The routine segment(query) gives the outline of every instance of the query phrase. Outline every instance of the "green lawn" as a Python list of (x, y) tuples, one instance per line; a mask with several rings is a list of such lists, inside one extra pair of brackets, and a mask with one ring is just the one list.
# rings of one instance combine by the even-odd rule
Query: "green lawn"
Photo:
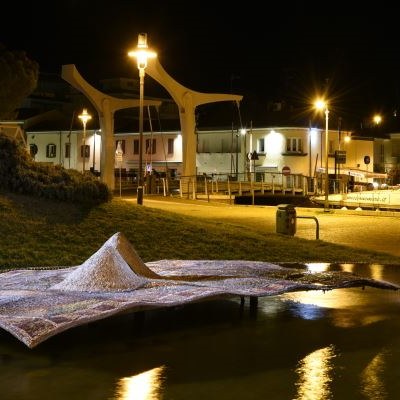
[(400, 258), (385, 254), (337, 245), (322, 241), (308, 240), (265, 232), (262, 227), (248, 231), (237, 225), (227, 223), (214, 217), (201, 219), (141, 206), (115, 198), (111, 202), (89, 209), (70, 204), (53, 202), (37, 198), (0, 193), (0, 269), (27, 267), (79, 265), (99, 249), (110, 236), (117, 232), (122, 232), (134, 246), (144, 262), (162, 259), (240, 259), (276, 262), (369, 262), (373, 258), (375, 263), (400, 264)]

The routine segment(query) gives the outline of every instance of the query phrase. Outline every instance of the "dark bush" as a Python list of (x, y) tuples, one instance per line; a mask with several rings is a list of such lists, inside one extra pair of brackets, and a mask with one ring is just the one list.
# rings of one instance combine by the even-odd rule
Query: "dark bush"
[(38, 163), (32, 160), (25, 148), (14, 139), (0, 133), (0, 189), (8, 190), (13, 192), (42, 197), (49, 199), (62, 201), (77, 202), (87, 205), (94, 205), (109, 201), (113, 196), (107, 185), (101, 182), (91, 174), (87, 173), (83, 174), (75, 170), (68, 170), (58, 165), (53, 166), (45, 164)]

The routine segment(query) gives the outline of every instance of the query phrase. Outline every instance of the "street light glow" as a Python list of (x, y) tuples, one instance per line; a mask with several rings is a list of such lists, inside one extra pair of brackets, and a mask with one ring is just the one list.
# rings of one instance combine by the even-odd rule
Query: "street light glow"
[(316, 109), (319, 110), (324, 110), (327, 106), (326, 102), (324, 100), (320, 99), (316, 100), (314, 104)]
[[(147, 62), (149, 58), (154, 58), (158, 55), (155, 52), (147, 50), (147, 46), (146, 48), (130, 51), (128, 54), (129, 57), (133, 57), (137, 59), (138, 70), (147, 68)], [(138, 43), (138, 47), (139, 49), (139, 45)]]
[(377, 125), (378, 125), (382, 122), (382, 118), (379, 114), (375, 114), (377, 115), (374, 115), (373, 120), (373, 122)]
[(158, 55), (156, 53), (148, 49), (147, 40), (147, 33), (139, 33), (138, 37), (138, 41), (136, 50), (128, 52), (128, 56), (136, 58), (137, 62), (137, 66), (139, 70), (140, 86), (139, 115), (139, 178), (137, 192), (137, 204), (142, 205), (143, 203), (143, 166), (142, 168), (143, 160), (143, 112), (144, 90), (144, 84), (145, 70), (149, 58), (154, 58)]

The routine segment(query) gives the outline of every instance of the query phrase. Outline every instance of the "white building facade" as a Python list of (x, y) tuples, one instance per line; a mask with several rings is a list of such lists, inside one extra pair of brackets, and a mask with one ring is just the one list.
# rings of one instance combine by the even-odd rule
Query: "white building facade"
[[(197, 175), (210, 175), (222, 180), (229, 176), (241, 180), (267, 180), (270, 174), (296, 175), (315, 179), (324, 176), (326, 159), (325, 138), (325, 131), (320, 129), (297, 127), (267, 127), (242, 130), (202, 130), (197, 132), (197, 142), (196, 163)], [(85, 140), (82, 131), (56, 131), (26, 132), (27, 145), (36, 161), (58, 164), (81, 171), (85, 163), (85, 169), (99, 172), (100, 166), (101, 142), (100, 131), (87, 130)], [(374, 149), (374, 140), (350, 138), (350, 132), (341, 132), (330, 130), (328, 134), (328, 171), (331, 179), (341, 177), (367, 183), (373, 181)], [(168, 172), (172, 177), (181, 175), (182, 159), (182, 138), (179, 131), (169, 132), (143, 132), (143, 151), (142, 166), (147, 173), (154, 172), (159, 173)], [(114, 135), (116, 150), (119, 141), (123, 154), (115, 161), (115, 168), (131, 174), (137, 173), (139, 166), (139, 150), (140, 146), (138, 133), (118, 133)]]

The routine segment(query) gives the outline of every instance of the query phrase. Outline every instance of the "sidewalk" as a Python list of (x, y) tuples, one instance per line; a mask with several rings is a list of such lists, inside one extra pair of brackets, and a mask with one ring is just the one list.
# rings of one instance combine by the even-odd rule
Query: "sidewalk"
[[(400, 257), (400, 213), (376, 211), (334, 210), (326, 213), (322, 208), (308, 208), (296, 207), (297, 216), (315, 216), (319, 223), (319, 240), (359, 248), (389, 253)], [(263, 230), (269, 233), (276, 232), (276, 218), (277, 206), (260, 206), (232, 205), (214, 202), (187, 200), (164, 197), (144, 197), (144, 206), (182, 214), (197, 218), (209, 218), (223, 222), (241, 225), (246, 229), (258, 231)], [(296, 232), (294, 236), (310, 240), (316, 240), (316, 222), (312, 219), (306, 219), (296, 218)], [(134, 197), (126, 197), (125, 200), (137, 202)]]

